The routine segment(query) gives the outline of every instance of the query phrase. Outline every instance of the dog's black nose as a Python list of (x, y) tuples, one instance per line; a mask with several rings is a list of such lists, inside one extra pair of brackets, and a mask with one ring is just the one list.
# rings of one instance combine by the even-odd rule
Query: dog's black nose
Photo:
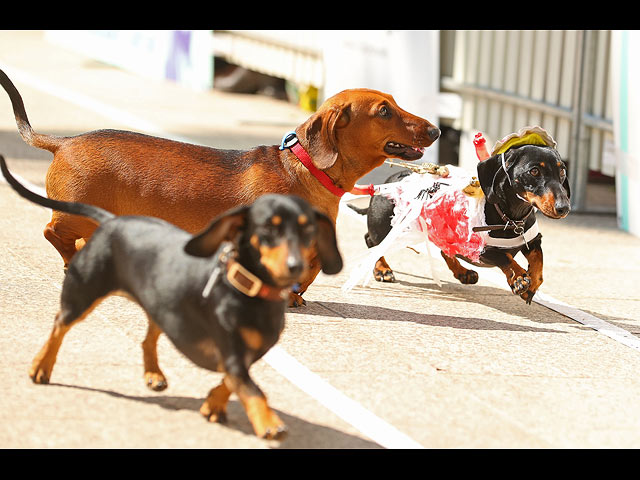
[(429, 129), (428, 129), (427, 133), (431, 141), (434, 141), (438, 139), (441, 133), (440, 129), (436, 127), (434, 127)]
[(304, 264), (301, 258), (297, 258), (294, 256), (290, 256), (287, 260), (287, 267), (289, 271), (290, 276), (295, 277), (299, 276), (302, 272), (304, 268)]
[(556, 212), (559, 216), (563, 216), (567, 215), (570, 211), (571, 208), (569, 203), (564, 203), (563, 204), (557, 205), (555, 207)]

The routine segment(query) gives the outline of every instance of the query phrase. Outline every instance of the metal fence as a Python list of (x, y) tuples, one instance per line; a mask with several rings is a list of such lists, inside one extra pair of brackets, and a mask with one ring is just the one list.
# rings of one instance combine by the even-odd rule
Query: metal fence
[(609, 86), (609, 61), (610, 31), (555, 30), (551, 31), (443, 31), (441, 37), (441, 90), (458, 93), (462, 98), (462, 109), (460, 118), (454, 120), (454, 126), (463, 132), (462, 142), (470, 142), (468, 137), (481, 130), (489, 140), (494, 141), (527, 125), (540, 125), (552, 134), (558, 144), (559, 151), (568, 164), (574, 210), (584, 210), (587, 181), (590, 170), (610, 176), (614, 176), (613, 133)]

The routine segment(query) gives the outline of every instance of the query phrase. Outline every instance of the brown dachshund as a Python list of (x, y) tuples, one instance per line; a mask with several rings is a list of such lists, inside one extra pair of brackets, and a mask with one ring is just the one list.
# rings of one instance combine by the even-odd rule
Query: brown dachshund
[[(440, 130), (428, 121), (402, 110), (390, 95), (369, 89), (346, 90), (326, 100), (310, 118), (295, 129), (296, 147), (303, 150), (301, 155), (285, 145), (260, 146), (247, 150), (222, 150), (124, 131), (100, 130), (70, 137), (60, 137), (36, 133), (30, 126), (20, 94), (4, 72), (0, 71), (0, 82), (10, 97), (20, 134), (29, 145), (50, 151), (55, 155), (46, 176), (46, 188), (49, 198), (93, 204), (118, 215), (142, 215), (159, 217), (191, 233), (199, 232), (217, 215), (233, 207), (251, 203), (264, 193), (294, 194), (303, 198), (335, 222), (341, 193), (352, 189), (357, 180), (391, 157), (415, 161), (440, 136)], [(77, 250), (76, 240), (89, 239), (97, 225), (89, 219), (55, 211), (43, 234), (61, 255), (66, 267)], [(310, 259), (310, 271), (290, 298), (291, 307), (305, 304), (301, 296), (320, 271), (320, 264), (316, 256)]]

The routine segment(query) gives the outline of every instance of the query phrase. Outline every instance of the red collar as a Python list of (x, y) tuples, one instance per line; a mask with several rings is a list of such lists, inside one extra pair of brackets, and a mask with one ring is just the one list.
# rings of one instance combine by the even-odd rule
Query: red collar
[(320, 183), (335, 196), (342, 197), (346, 192), (342, 189), (334, 184), (330, 177), (325, 173), (317, 168), (313, 163), (311, 158), (304, 148), (299, 142), (295, 132), (290, 132), (284, 136), (281, 144), (280, 149), (289, 148), (296, 156), (299, 160)]

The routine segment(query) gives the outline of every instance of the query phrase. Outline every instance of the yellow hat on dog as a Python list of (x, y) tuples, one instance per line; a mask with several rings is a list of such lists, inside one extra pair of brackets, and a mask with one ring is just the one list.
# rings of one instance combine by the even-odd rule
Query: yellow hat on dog
[(556, 141), (544, 129), (538, 126), (528, 126), (521, 129), (517, 132), (506, 136), (495, 144), (491, 153), (491, 156), (497, 155), (505, 152), (511, 148), (516, 146), (527, 145), (538, 145), (556, 148)]

